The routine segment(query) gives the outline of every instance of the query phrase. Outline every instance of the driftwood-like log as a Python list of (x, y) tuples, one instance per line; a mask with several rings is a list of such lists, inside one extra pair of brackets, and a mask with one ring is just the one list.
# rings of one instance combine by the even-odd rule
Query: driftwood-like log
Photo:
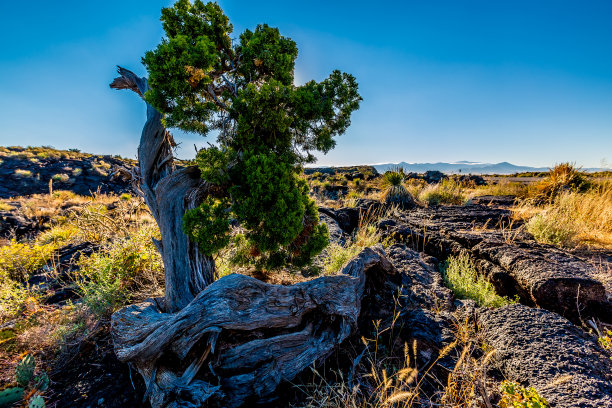
[[(199, 168), (192, 166), (176, 169), (171, 149), (176, 145), (172, 136), (161, 123), (162, 115), (147, 102), (147, 120), (143, 129), (138, 150), (139, 173), (135, 184), (141, 193), (160, 229), (161, 241), (156, 242), (158, 249), (161, 253), (165, 269), (165, 302), (164, 309), (170, 312), (178, 311), (187, 305), (195, 296), (217, 278), (213, 259), (200, 253), (196, 245), (192, 244), (182, 229), (182, 218), (186, 209), (196, 207), (207, 194), (209, 186), (200, 176)], [(146, 78), (139, 77), (129, 70), (118, 67), (119, 76), (109, 86), (115, 89), (130, 89), (142, 97), (149, 88)]]
[(290, 380), (313, 363), (328, 356), (336, 347), (357, 329), (364, 296), (371, 290), (380, 291), (393, 276), (397, 277), (396, 270), (386, 257), (381, 245), (364, 250), (347, 264), (339, 275), (322, 277), (288, 286), (268, 284), (248, 276), (233, 274), (219, 279), (204, 290), (187, 306), (178, 313), (163, 313), (154, 300), (126, 307), (115, 313), (112, 319), (112, 330), (116, 353), (121, 361), (132, 363), (141, 373), (148, 385), (148, 393), (153, 408), (170, 407), (198, 407), (211, 397), (221, 402), (221, 406), (238, 407), (250, 400), (262, 400), (271, 394), (281, 382)]

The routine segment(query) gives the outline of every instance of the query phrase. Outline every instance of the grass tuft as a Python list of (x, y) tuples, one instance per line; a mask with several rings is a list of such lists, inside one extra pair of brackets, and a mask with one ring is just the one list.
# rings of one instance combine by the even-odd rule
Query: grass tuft
[(453, 180), (448, 179), (441, 182), (441, 183), (430, 185), (424, 188), (419, 194), (418, 199), (430, 206), (445, 204), (459, 205), (465, 203), (467, 199), (462, 190), (461, 186)]
[(446, 285), (454, 292), (457, 297), (464, 299), (473, 299), (480, 307), (499, 307), (510, 304), (515, 303), (507, 298), (497, 295), (493, 286), (481, 276), (477, 274), (475, 266), (467, 254), (463, 254), (457, 257), (452, 256), (447, 260), (442, 269), (443, 274)]

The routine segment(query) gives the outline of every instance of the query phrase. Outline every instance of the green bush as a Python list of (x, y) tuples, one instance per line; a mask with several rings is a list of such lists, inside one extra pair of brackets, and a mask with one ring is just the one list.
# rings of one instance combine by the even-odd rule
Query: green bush
[(44, 244), (37, 244), (19, 243), (12, 240), (9, 244), (0, 247), (0, 272), (11, 279), (17, 281), (25, 281), (32, 274), (38, 270), (51, 260), (53, 254), (57, 247), (54, 243)]
[(528, 221), (526, 225), (527, 231), (532, 234), (535, 239), (539, 242), (559, 246), (570, 246), (573, 242), (576, 232), (567, 224), (562, 222), (562, 220), (545, 212), (540, 214), (537, 214)]
[(93, 253), (90, 257), (82, 257), (79, 261), (80, 268), (75, 279), (79, 291), (83, 298), (84, 303), (98, 316), (107, 315), (130, 301), (133, 296), (138, 295), (138, 289), (159, 286), (163, 278), (163, 267), (161, 258), (151, 239), (153, 232), (150, 228), (143, 228), (128, 238), (114, 241), (106, 248), (101, 251)]
[(457, 257), (451, 256), (445, 263), (442, 268), (445, 283), (454, 293), (458, 297), (464, 299), (473, 299), (480, 307), (500, 307), (514, 302), (504, 297), (499, 296), (492, 285), (481, 276), (477, 274), (476, 268), (467, 254), (463, 254)]
[(500, 408), (549, 408), (548, 402), (542, 397), (538, 393), (535, 389), (530, 387), (528, 388), (522, 386), (514, 382), (508, 381), (506, 380), (501, 383), (500, 389), (502, 396), (500, 403)]

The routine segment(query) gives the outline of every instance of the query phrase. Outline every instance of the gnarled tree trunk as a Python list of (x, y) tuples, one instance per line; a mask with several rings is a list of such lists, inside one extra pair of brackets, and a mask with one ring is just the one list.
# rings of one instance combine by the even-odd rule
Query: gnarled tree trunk
[[(289, 381), (314, 362), (328, 356), (336, 346), (357, 330), (363, 300), (373, 291), (389, 290), (388, 282), (398, 275), (380, 246), (366, 249), (344, 267), (342, 273), (288, 286), (266, 284), (251, 277), (235, 274), (216, 280), (213, 260), (202, 255), (182, 231), (182, 218), (186, 209), (196, 206), (206, 195), (209, 188), (195, 167), (175, 168), (172, 158), (173, 139), (160, 122), (161, 114), (147, 104), (147, 120), (141, 137), (138, 155), (140, 168), (139, 187), (160, 229), (162, 240), (156, 243), (163, 258), (166, 279), (165, 298), (162, 303), (154, 299), (121, 309), (112, 316), (113, 341), (118, 358), (135, 366), (147, 383), (146, 395), (154, 408), (201, 406), (211, 398), (221, 402), (222, 406), (237, 407), (250, 400), (261, 400), (270, 395), (282, 381)], [(120, 76), (110, 86), (116, 89), (130, 89), (142, 96), (147, 89), (147, 79), (137, 77), (130, 71), (119, 68)]]
[[(139, 173), (136, 178), (137, 185), (160, 229), (161, 241), (156, 241), (157, 247), (161, 254), (165, 268), (165, 312), (175, 312), (181, 310), (200, 292), (217, 278), (213, 259), (199, 252), (197, 246), (192, 244), (182, 229), (182, 218), (186, 209), (196, 207), (206, 195), (209, 185), (201, 179), (199, 169), (194, 166), (176, 169), (171, 149), (176, 145), (172, 136), (161, 123), (161, 114), (147, 102), (147, 120), (143, 129), (138, 150)], [(140, 78), (130, 71), (120, 67), (118, 71), (120, 76), (111, 83), (110, 87), (116, 89), (130, 89), (142, 97), (148, 89), (147, 78)]]

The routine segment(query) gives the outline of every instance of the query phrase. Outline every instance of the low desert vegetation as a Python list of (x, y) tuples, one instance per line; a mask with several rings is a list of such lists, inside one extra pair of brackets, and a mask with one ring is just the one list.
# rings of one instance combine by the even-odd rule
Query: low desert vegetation
[[(527, 199), (513, 209), (516, 218), (525, 220), (527, 224), (527, 229), (538, 241), (549, 244), (561, 246), (569, 246), (584, 245), (606, 247), (612, 247), (612, 185), (611, 181), (595, 182), (587, 182), (584, 177), (569, 174), (565, 178), (554, 176), (549, 180), (557, 180), (561, 179), (570, 180), (571, 184), (565, 187), (558, 182), (544, 181), (542, 185), (554, 187), (537, 187), (534, 199)], [(564, 173), (553, 169), (550, 174)], [(546, 199), (542, 199), (543, 195), (542, 191), (547, 191)], [(569, 169), (564, 164), (563, 169)]]
[(412, 206), (414, 203), (414, 199), (410, 193), (404, 185), (406, 178), (404, 170), (400, 167), (388, 171), (383, 174), (383, 181), (382, 183), (385, 188), (381, 198), (386, 204), (397, 205), (404, 207), (407, 206)]
[(30, 170), (18, 169), (14, 171), (15, 176), (16, 176), (20, 178), (29, 178), (33, 176), (32, 172)]
[(153, 244), (152, 237), (159, 239), (159, 232), (150, 226), (135, 231), (127, 237), (115, 240), (102, 250), (95, 252), (90, 257), (83, 257), (79, 262), (79, 269), (75, 277), (75, 281), (84, 304), (97, 316), (107, 316), (119, 307), (129, 303), (135, 299), (143, 299), (149, 297), (159, 296), (163, 294), (163, 266), (160, 255)]
[(442, 265), (443, 276), (446, 284), (454, 293), (458, 297), (462, 299), (473, 299), (480, 307), (501, 307), (514, 302), (497, 294), (494, 287), (483, 277), (477, 273), (476, 268), (473, 262), (467, 254), (462, 254), (458, 256), (452, 256)]
[(548, 403), (533, 387), (523, 387), (515, 382), (507, 381), (503, 381), (500, 386), (500, 390), (502, 395), (502, 398), (499, 404), (501, 408), (550, 408)]
[(419, 192), (418, 197), (419, 200), (429, 206), (434, 206), (444, 204), (460, 205), (465, 203), (467, 199), (460, 184), (450, 179), (446, 179), (437, 184), (434, 184), (426, 186)]
[(324, 274), (336, 274), (342, 267), (347, 262), (358, 254), (363, 249), (377, 244), (382, 241), (382, 236), (375, 226), (370, 224), (365, 223), (357, 229), (357, 230), (345, 245), (331, 242), (326, 249), (327, 258), (322, 269)]
[(495, 196), (513, 196), (519, 199), (522, 199), (527, 197), (529, 193), (529, 189), (528, 184), (504, 180), (493, 183), (467, 190), (467, 194), (471, 197), (488, 195)]

